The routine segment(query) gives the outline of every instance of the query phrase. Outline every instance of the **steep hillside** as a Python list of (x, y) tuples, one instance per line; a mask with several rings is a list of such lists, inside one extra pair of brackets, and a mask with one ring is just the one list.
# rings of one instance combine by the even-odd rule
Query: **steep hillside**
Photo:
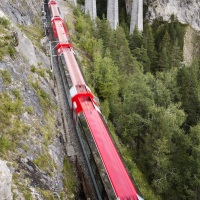
[(41, 16), (42, 1), (11, 0), (7, 1), (0, 0), (0, 199), (5, 199), (9, 200), (14, 199), (63, 199), (74, 195), (75, 188), (74, 185), (75, 178), (68, 162), (65, 158), (65, 149), (63, 145), (61, 126), (58, 123), (59, 119), (59, 115), (57, 102), (52, 74), (50, 70), (50, 62), (44, 47), (41, 45), (47, 42), (42, 29)]

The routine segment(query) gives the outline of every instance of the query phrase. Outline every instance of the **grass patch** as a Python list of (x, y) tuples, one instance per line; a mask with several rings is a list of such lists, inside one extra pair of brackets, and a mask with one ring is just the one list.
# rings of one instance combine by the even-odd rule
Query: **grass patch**
[(6, 29), (9, 29), (10, 25), (10, 21), (4, 17), (0, 17), (0, 25)]
[(2, 60), (5, 55), (10, 55), (14, 60), (15, 54), (15, 41), (13, 36), (13, 32), (10, 29), (10, 21), (7, 19), (3, 17), (0, 17), (0, 61)]
[(4, 71), (1, 71), (1, 75), (4, 83), (6, 85), (10, 84), (12, 81), (10, 73), (6, 70), (2, 70)]
[(5, 150), (10, 149), (11, 143), (9, 139), (5, 137), (7, 136), (3, 135), (2, 135), (0, 139), (0, 152), (4, 152)]
[(36, 91), (37, 93), (38, 99), (39, 97), (40, 106), (41, 106), (43, 110), (45, 115), (46, 115), (51, 108), (54, 108), (53, 104), (51, 102), (49, 94), (40, 88), (39, 85), (38, 81), (34, 82), (33, 81), (32, 85)]
[(20, 100), (21, 98), (20, 91), (16, 89), (15, 89), (12, 91), (14, 95), (16, 98), (16, 99)]
[(45, 200), (52, 200), (57, 199), (57, 197), (56, 199), (50, 190), (40, 190), (41, 193)]
[(74, 171), (73, 171), (71, 166), (68, 160), (65, 158), (63, 162), (63, 171), (62, 171), (64, 178), (64, 187), (67, 191), (67, 195), (70, 200), (70, 198), (71, 196), (76, 193), (77, 179), (76, 179)]
[(49, 153), (44, 153), (46, 154), (41, 155), (37, 158), (32, 161), (42, 170), (48, 173), (50, 174), (48, 175), (52, 175), (52, 172), (53, 174), (55, 167), (56, 169), (56, 165), (54, 161), (51, 157)]
[(0, 93), (0, 156), (5, 157), (7, 152), (10, 150), (15, 150), (19, 142), (23, 137), (25, 134), (26, 136), (29, 131), (29, 127), (24, 124), (20, 119), (19, 117), (24, 111), (23, 107), (23, 103), (21, 99), (17, 99), (13, 100), (8, 93)]
[(27, 105), (26, 110), (28, 113), (28, 114), (33, 115), (34, 114), (33, 107), (29, 106), (28, 107)]
[[(31, 190), (28, 188), (27, 184), (24, 180), (18, 181), (20, 177), (20, 175), (15, 173), (13, 173), (13, 181), (17, 187), (17, 189), (18, 189), (20, 193), (22, 193), (24, 198), (27, 200), (31, 200), (32, 198)], [(18, 199), (18, 195), (12, 191), (13, 193), (13, 199), (15, 199), (13, 200)], [(29, 185), (30, 183), (30, 179), (28, 179), (30, 178), (26, 179)]]
[[(31, 72), (36, 73), (40, 76), (44, 78), (46, 73), (46, 70), (44, 68), (40, 68), (42, 67), (37, 68), (33, 65), (31, 65)], [(38, 66), (39, 66), (39, 65), (38, 64)]]

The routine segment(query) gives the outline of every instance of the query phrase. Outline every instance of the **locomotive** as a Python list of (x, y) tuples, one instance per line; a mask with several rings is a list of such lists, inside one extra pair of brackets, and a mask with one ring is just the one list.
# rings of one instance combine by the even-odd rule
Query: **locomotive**
[[(53, 36), (57, 43), (55, 47), (56, 49), (59, 66), (65, 87), (69, 104), (71, 109), (77, 132), (80, 138), (85, 138), (83, 141), (82, 147), (86, 149), (85, 157), (88, 164), (91, 175), (96, 191), (98, 199), (107, 199), (130, 200), (142, 200), (131, 180), (123, 163), (117, 151), (111, 138), (107, 127), (97, 103), (95, 97), (88, 86), (87, 86), (75, 57), (73, 47), (70, 41), (68, 32), (65, 24), (62, 18), (58, 4), (55, 0), (48, 0), (48, 7), (51, 18), (51, 25), (53, 33)], [(91, 157), (94, 152), (91, 146), (96, 148), (96, 153), (99, 157), (104, 168), (109, 184), (104, 185), (100, 173), (97, 172), (98, 170), (95, 163), (95, 159), (91, 159)], [(91, 145), (84, 141), (88, 141), (88, 139), (93, 140), (93, 144)], [(108, 185), (112, 189), (107, 189)]]

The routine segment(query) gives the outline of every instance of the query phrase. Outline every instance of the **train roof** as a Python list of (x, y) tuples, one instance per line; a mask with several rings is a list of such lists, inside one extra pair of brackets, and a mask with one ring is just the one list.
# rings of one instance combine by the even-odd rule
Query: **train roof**
[[(138, 200), (138, 197), (137, 192), (126, 170), (116, 149), (114, 145), (107, 129), (100, 115), (97, 110), (96, 110), (92, 104), (92, 102), (87, 102), (87, 105), (84, 101), (82, 104), (83, 109), (83, 113), (85, 117), (93, 138), (95, 142), (100, 155), (102, 160), (105, 167), (111, 183), (116, 194), (116, 197), (120, 199), (120, 200), (127, 199), (134, 200)], [(90, 109), (88, 109), (88, 106), (90, 106)]]

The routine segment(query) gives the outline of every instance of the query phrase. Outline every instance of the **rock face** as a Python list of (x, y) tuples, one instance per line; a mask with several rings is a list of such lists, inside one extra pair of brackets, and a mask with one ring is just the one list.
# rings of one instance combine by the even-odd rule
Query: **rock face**
[(181, 23), (185, 23), (189, 24), (196, 30), (200, 31), (200, 1), (198, 0), (152, 0), (148, 1), (146, 0), (145, 2), (148, 6), (148, 11), (146, 15), (146, 18), (152, 20), (159, 17), (163, 17), (163, 20), (169, 20), (171, 15), (175, 15)]
[(11, 173), (8, 167), (7, 166), (5, 161), (0, 160), (0, 199), (12, 200), (13, 198), (11, 191), (12, 174)]
[[(42, 24), (33, 30), (33, 23), (37, 20), (39, 24), (41, 10), (43, 1), (39, 0), (31, 1), (33, 0), (5, 0), (7, 1), (0, 0), (0, 17), (6, 17), (10, 22), (10, 26), (4, 33), (7, 37), (12, 35), (13, 32), (17, 33), (18, 42), (16, 46), (12, 46), (15, 50), (15, 55), (12, 57), (7, 53), (0, 62), (0, 94), (6, 94), (11, 98), (10, 102), (14, 102), (15, 98), (12, 91), (17, 91), (22, 103), (22, 113), (16, 116), (14, 114), (9, 117), (9, 119), (17, 134), (15, 135), (21, 135), (11, 141), (15, 148), (5, 146), (4, 152), (0, 151), (0, 157), (8, 161), (9, 165), (4, 161), (0, 161), (0, 200), (9, 200), (14, 199), (18, 200), (33, 199), (53, 199), (54, 194), (62, 192), (66, 197), (66, 191), (63, 192), (63, 177), (62, 173), (63, 167), (63, 161), (65, 153), (63, 145), (59, 139), (60, 131), (57, 127), (57, 115), (54, 108), (49, 108), (46, 112), (40, 101), (39, 91), (43, 93), (53, 105), (57, 103), (54, 95), (50, 70), (50, 63), (45, 51), (42, 49), (40, 44), (35, 43), (34, 35), (30, 35), (29, 31), (24, 31), (30, 28), (30, 32), (40, 39), (43, 37), (38, 34), (42, 32)], [(9, 142), (12, 134), (1, 128), (0, 133), (0, 140), (3, 134)], [(5, 70), (11, 79), (10, 83), (6, 84), (1, 73)], [(28, 128), (21, 131), (21, 127)], [(37, 86), (33, 88), (35, 82)], [(42, 72), (42, 75), (37, 72)]]
[[(11, 20), (20, 24), (27, 25), (33, 24), (34, 22), (34, 18), (40, 11), (41, 13), (41, 2), (40, 0), (32, 1), (16, 0), (18, 1), (5, 0), (7, 1), (1, 0), (0, 1), (0, 8), (5, 14), (11, 18)], [(1, 17), (1, 12), (0, 15)]]
[(188, 27), (186, 32), (185, 35), (184, 40), (183, 55), (185, 64), (189, 66), (191, 64), (195, 58), (199, 58), (200, 52), (200, 46), (198, 40), (199, 42), (200, 37), (200, 33), (197, 31), (190, 27)]

